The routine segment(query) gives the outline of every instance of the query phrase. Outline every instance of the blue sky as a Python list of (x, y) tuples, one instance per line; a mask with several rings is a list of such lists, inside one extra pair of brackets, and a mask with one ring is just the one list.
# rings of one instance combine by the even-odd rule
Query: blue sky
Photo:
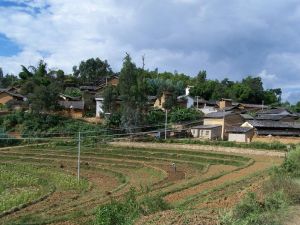
[(8, 57), (14, 55), (18, 54), (21, 50), (20, 46), (15, 42), (6, 37), (4, 34), (0, 33), (0, 56)]
[(145, 55), (146, 68), (182, 72), (193, 76), (197, 74), (199, 70), (207, 70), (209, 79), (221, 79), (227, 77), (233, 80), (239, 80), (248, 75), (258, 75), (262, 77), (266, 88), (274, 88), (279, 87), (283, 89), (283, 98), (293, 102), (300, 101), (300, 2), (296, 0), (250, 0), (246, 2), (242, 0), (225, 1), (221, 0), (166, 0), (162, 1), (150, 0), (48, 0), (0, 0), (0, 65), (6, 73), (18, 73), (21, 64), (28, 65), (35, 65), (39, 59), (43, 59), (49, 64), (50, 68), (61, 68), (68, 72), (82, 60), (92, 57), (107, 59), (116, 72), (120, 69), (125, 52), (129, 52), (137, 64), (141, 66), (142, 62), (141, 57)]

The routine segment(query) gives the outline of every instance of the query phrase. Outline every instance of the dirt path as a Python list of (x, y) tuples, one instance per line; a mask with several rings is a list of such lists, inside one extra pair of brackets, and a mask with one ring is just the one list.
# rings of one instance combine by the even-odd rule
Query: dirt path
[(176, 144), (156, 143), (152, 143), (130, 142), (111, 142), (110, 144), (115, 146), (126, 147), (147, 148), (152, 148), (167, 149), (165, 150), (171, 149), (192, 150), (197, 150), (202, 151), (230, 153), (236, 154), (259, 155), (263, 156), (280, 157), (285, 157), (285, 153), (273, 150), (257, 150), (242, 148), (236, 148), (226, 147), (201, 145), (193, 144)]
[(299, 205), (295, 207), (292, 210), (292, 212), (290, 218), (286, 220), (286, 221), (285, 225), (300, 225), (300, 207)]

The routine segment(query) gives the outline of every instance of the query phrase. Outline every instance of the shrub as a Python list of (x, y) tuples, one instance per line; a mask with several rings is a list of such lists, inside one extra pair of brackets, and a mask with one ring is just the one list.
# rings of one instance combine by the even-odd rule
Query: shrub
[(292, 203), (300, 203), (300, 187), (285, 169), (283, 165), (282, 167), (275, 167), (271, 170), (270, 179), (265, 182), (263, 186), (263, 189), (264, 193), (273, 193), (277, 191), (282, 191), (286, 196), (288, 200)]
[(266, 196), (264, 202), (259, 202), (255, 194), (253, 193), (248, 193), (244, 199), (231, 211), (224, 213), (221, 217), (219, 222), (223, 225), (241, 225), (239, 224), (246, 225), (272, 225), (281, 224), (282, 216), (284, 211), (288, 205), (287, 201), (283, 192), (280, 191)]
[(141, 208), (143, 215), (148, 215), (159, 211), (163, 211), (169, 209), (170, 209), (170, 205), (166, 202), (164, 200), (161, 196), (156, 196), (150, 197), (148, 196), (144, 198), (144, 199), (141, 203)]
[(203, 113), (198, 111), (198, 110), (192, 108), (186, 109), (188, 108), (177, 108), (179, 109), (172, 110), (169, 116), (170, 116), (170, 122), (177, 122), (188, 121), (192, 121), (200, 119), (203, 115)]
[(288, 173), (294, 177), (300, 177), (300, 148), (298, 147), (297, 149), (290, 151), (287, 157), (284, 162), (283, 167), (287, 173)]
[(151, 197), (147, 197), (141, 201), (137, 201), (137, 195), (136, 190), (132, 188), (126, 195), (124, 201), (118, 201), (113, 200), (108, 204), (101, 206), (97, 209), (94, 224), (97, 225), (129, 225), (133, 224), (134, 220), (138, 218), (141, 215), (148, 215), (155, 212), (163, 210), (169, 209), (169, 205), (164, 201), (162, 197), (158, 196)]

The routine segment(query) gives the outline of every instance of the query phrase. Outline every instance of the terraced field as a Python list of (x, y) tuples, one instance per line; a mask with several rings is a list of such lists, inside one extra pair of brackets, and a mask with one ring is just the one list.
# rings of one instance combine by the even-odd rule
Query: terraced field
[(115, 143), (111, 145), (81, 146), (80, 182), (77, 182), (77, 150), (75, 145), (67, 145), (61, 146), (52, 144), (31, 146), (20, 148), (4, 148), (0, 150), (0, 224), (91, 224), (95, 208), (113, 198), (121, 198), (131, 187), (135, 187), (140, 197), (146, 195), (162, 195), (175, 209), (139, 219), (136, 224), (200, 224), (206, 221), (206, 224), (215, 224), (218, 210), (231, 206), (239, 200), (245, 190), (257, 188), (266, 175), (266, 170), (275, 164), (281, 163), (282, 159), (279, 157), (238, 154), (208, 151), (200, 147), (191, 149), (187, 146), (172, 148), (172, 144), (167, 147), (162, 145), (134, 146), (134, 144)]

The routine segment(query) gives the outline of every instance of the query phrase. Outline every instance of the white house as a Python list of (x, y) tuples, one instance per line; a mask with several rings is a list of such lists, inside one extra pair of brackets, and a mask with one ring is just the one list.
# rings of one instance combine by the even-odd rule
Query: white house
[(102, 97), (97, 97), (96, 99), (95, 97), (96, 105), (96, 117), (100, 117), (101, 114), (104, 113), (103, 106), (104, 98)]
[(183, 101), (185, 105), (186, 108), (190, 108), (194, 106), (195, 101), (193, 97), (189, 96), (190, 90), (190, 88), (193, 86), (190, 86), (186, 87), (185, 91), (185, 95), (178, 96), (177, 99), (179, 101)]

